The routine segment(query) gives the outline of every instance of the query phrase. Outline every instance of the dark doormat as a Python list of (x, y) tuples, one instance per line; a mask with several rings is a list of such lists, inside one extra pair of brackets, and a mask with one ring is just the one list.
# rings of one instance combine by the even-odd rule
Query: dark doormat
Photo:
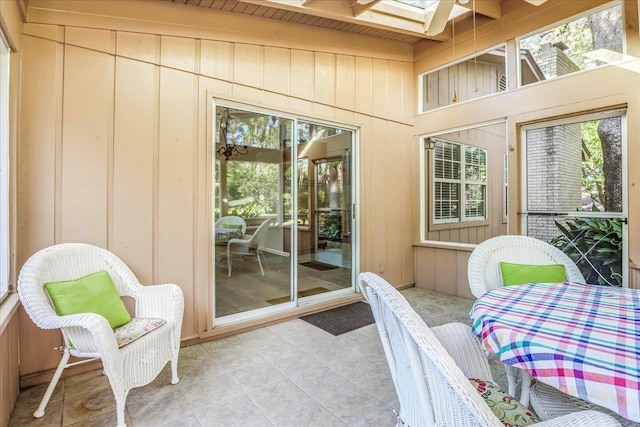
[[(303, 290), (298, 292), (298, 298), (300, 298), (319, 294), (329, 292), (329, 289), (322, 287), (312, 288), (307, 290)], [(273, 305), (287, 302), (291, 301), (291, 297), (289, 295), (281, 297), (267, 300), (266, 302)]]
[(301, 266), (309, 267), (317, 270), (322, 271), (339, 268), (338, 266), (333, 265), (320, 262), (316, 261), (310, 261), (308, 262), (300, 263)]
[(301, 319), (336, 336), (346, 333), (373, 323), (375, 320), (371, 311), (369, 304), (361, 302), (351, 304), (311, 315), (301, 317)]

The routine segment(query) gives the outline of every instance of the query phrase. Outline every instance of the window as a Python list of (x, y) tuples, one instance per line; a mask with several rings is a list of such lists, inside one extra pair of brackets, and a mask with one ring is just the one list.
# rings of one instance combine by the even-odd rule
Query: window
[(9, 287), (9, 177), (8, 170), (9, 162), (9, 59), (10, 49), (1, 31), (0, 32), (0, 300), (7, 294)]
[(612, 7), (597, 11), (562, 24), (523, 38), (519, 39), (520, 59), (520, 80), (522, 86), (539, 81), (549, 79), (583, 70), (591, 69), (607, 63), (618, 61), (623, 58), (623, 17), (621, 4), (617, 3)]
[(478, 55), (430, 72), (422, 74), (419, 78), (420, 88), (420, 111), (425, 112), (441, 107), (504, 91), (507, 83), (505, 55), (505, 46), (501, 45)]
[(437, 139), (435, 146), (433, 160), (433, 223), (459, 222), (483, 220), (487, 218), (486, 208), (487, 180), (487, 150), (480, 148), (443, 140)]

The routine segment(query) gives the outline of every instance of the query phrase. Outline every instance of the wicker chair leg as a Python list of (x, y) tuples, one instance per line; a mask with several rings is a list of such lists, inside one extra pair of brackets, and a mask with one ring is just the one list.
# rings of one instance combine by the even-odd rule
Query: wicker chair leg
[(63, 353), (61, 360), (47, 389), (44, 395), (38, 408), (33, 414), (35, 418), (41, 418), (45, 414), (45, 410), (48, 403), (53, 393), (63, 371), (67, 367), (67, 363), (69, 359), (70, 355), (68, 348), (65, 347)]
[(125, 417), (126, 395), (121, 397), (116, 397), (116, 407), (117, 423), (117, 427), (126, 427)]
[(513, 397), (516, 397), (518, 378), (519, 375), (518, 368), (504, 364), (505, 368), (508, 386), (508, 394)]
[(171, 367), (172, 375), (171, 384), (177, 384), (179, 381), (178, 372), (177, 374), (178, 366), (178, 362), (177, 358), (171, 360)]

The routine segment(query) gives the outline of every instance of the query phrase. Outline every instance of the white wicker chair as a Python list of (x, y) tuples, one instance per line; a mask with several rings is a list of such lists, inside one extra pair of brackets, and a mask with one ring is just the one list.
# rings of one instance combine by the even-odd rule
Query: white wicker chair
[[(159, 374), (167, 362), (171, 361), (172, 385), (178, 382), (177, 368), (184, 303), (182, 290), (177, 285), (171, 284), (152, 286), (142, 286), (130, 269), (114, 254), (99, 247), (78, 243), (67, 243), (52, 246), (41, 250), (30, 257), (21, 270), (18, 282), (18, 291), (23, 307), (37, 326), (43, 329), (61, 329), (63, 337), (62, 359), (34, 416), (40, 418), (63, 371), (67, 367), (99, 358), (102, 362), (104, 371), (108, 378), (116, 400), (118, 427), (125, 426), (124, 412), (127, 395), (130, 389), (148, 384)], [(132, 297), (135, 301), (135, 317), (165, 319), (166, 324), (119, 349), (114, 333), (105, 317), (92, 313), (58, 316), (44, 287), (46, 282), (73, 280), (105, 269), (112, 279), (119, 294)], [(69, 356), (92, 359), (68, 364)]]
[[(358, 277), (359, 286), (371, 306), (400, 404), (397, 426), (407, 425), (412, 427), (427, 426), (502, 426), (502, 424), (468, 380), (468, 378), (492, 379), (488, 361), (479, 341), (472, 333), (469, 327), (460, 323), (447, 324), (430, 329), (398, 291), (386, 281), (373, 273), (361, 273)], [(599, 412), (581, 411), (536, 424), (538, 426), (620, 426), (613, 418)]]
[(499, 288), (503, 286), (503, 281), (499, 262), (539, 265), (561, 264), (565, 266), (566, 281), (578, 283), (587, 283), (576, 265), (567, 255), (557, 248), (543, 241), (528, 236), (512, 235), (505, 235), (488, 239), (479, 244), (472, 252), (468, 262), (468, 278), (471, 291), (475, 297), (479, 297), (490, 290)]
[[(471, 254), (468, 263), (468, 279), (471, 292), (478, 298), (488, 291), (503, 287), (503, 281), (499, 262), (539, 265), (561, 264), (565, 266), (566, 281), (578, 283), (587, 283), (576, 265), (567, 255), (557, 248), (541, 240), (526, 236), (516, 235), (505, 235), (491, 238), (484, 241), (475, 248)], [(529, 397), (529, 386), (531, 378), (528, 374), (522, 375), (519, 369), (505, 365), (507, 376), (509, 394), (515, 395), (518, 381), (522, 382), (520, 399), (526, 404)]]
[(531, 387), (531, 406), (541, 420), (547, 420), (570, 413), (578, 411), (592, 410), (605, 413), (613, 417), (624, 427), (639, 427), (640, 423), (634, 422), (627, 419), (604, 407), (590, 403), (578, 398), (568, 395), (553, 387), (533, 379)]
[(269, 227), (274, 220), (272, 218), (268, 218), (261, 223), (252, 235), (246, 236), (243, 238), (233, 238), (228, 241), (227, 246), (228, 277), (231, 277), (232, 267), (232, 255), (255, 255), (257, 259), (262, 276), (265, 276), (261, 258)]
[[(214, 225), (215, 229), (234, 229), (233, 225), (234, 226), (241, 226), (240, 230), (244, 236), (247, 227), (246, 222), (242, 217), (236, 216), (224, 216), (217, 219)], [(228, 226), (231, 225), (231, 227)]]

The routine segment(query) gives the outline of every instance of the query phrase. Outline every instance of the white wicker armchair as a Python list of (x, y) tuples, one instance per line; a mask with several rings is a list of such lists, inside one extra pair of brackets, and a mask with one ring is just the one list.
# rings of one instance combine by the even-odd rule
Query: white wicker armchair
[(475, 297), (479, 297), (490, 290), (499, 288), (503, 286), (503, 281), (499, 262), (539, 265), (561, 264), (565, 266), (566, 281), (578, 283), (586, 283), (584, 278), (577, 266), (567, 255), (557, 248), (543, 241), (528, 236), (512, 235), (504, 235), (488, 239), (479, 244), (471, 253), (468, 264), (468, 278), (471, 291)]
[[(468, 278), (470, 289), (474, 296), (479, 297), (491, 290), (503, 287), (503, 280), (499, 262), (538, 265), (561, 264), (565, 266), (566, 281), (578, 283), (587, 283), (576, 265), (567, 255), (557, 248), (541, 240), (526, 236), (516, 235), (505, 235), (491, 238), (484, 241), (475, 248), (471, 254), (468, 263)], [(518, 380), (522, 383), (521, 387), (522, 393), (520, 397), (524, 404), (528, 403), (531, 377), (526, 373), (522, 373), (519, 369), (505, 365), (508, 383), (509, 393), (513, 395), (516, 391)]]
[[(358, 277), (359, 286), (372, 309), (400, 404), (398, 415), (398, 426), (488, 426), (499, 427), (503, 425), (470, 383), (468, 377), (492, 380), (488, 361), (479, 341), (472, 333), (468, 326), (458, 323), (447, 324), (430, 329), (399, 292), (385, 280), (372, 273), (361, 273)], [(584, 411), (573, 413), (535, 424), (539, 426), (620, 426), (613, 418), (599, 412)]]
[[(78, 243), (66, 243), (52, 246), (41, 250), (29, 258), (20, 272), (18, 283), (18, 294), (27, 313), (37, 326), (43, 329), (60, 329), (63, 336), (62, 359), (34, 416), (38, 418), (43, 416), (48, 401), (64, 369), (89, 360), (68, 364), (70, 355), (82, 358), (100, 358), (114, 394), (117, 408), (117, 422), (119, 427), (125, 426), (124, 410), (128, 393), (131, 388), (148, 384), (159, 374), (167, 362), (171, 361), (172, 385), (178, 382), (177, 368), (184, 303), (182, 291), (177, 285), (171, 284), (152, 286), (142, 286), (130, 269), (114, 254), (99, 247)], [(48, 282), (73, 280), (102, 270), (107, 270), (120, 296), (131, 296), (135, 301), (135, 318), (162, 318), (167, 322), (158, 328), (119, 349), (113, 330), (106, 319), (98, 314), (88, 313), (63, 316), (58, 315), (43, 285)]]

